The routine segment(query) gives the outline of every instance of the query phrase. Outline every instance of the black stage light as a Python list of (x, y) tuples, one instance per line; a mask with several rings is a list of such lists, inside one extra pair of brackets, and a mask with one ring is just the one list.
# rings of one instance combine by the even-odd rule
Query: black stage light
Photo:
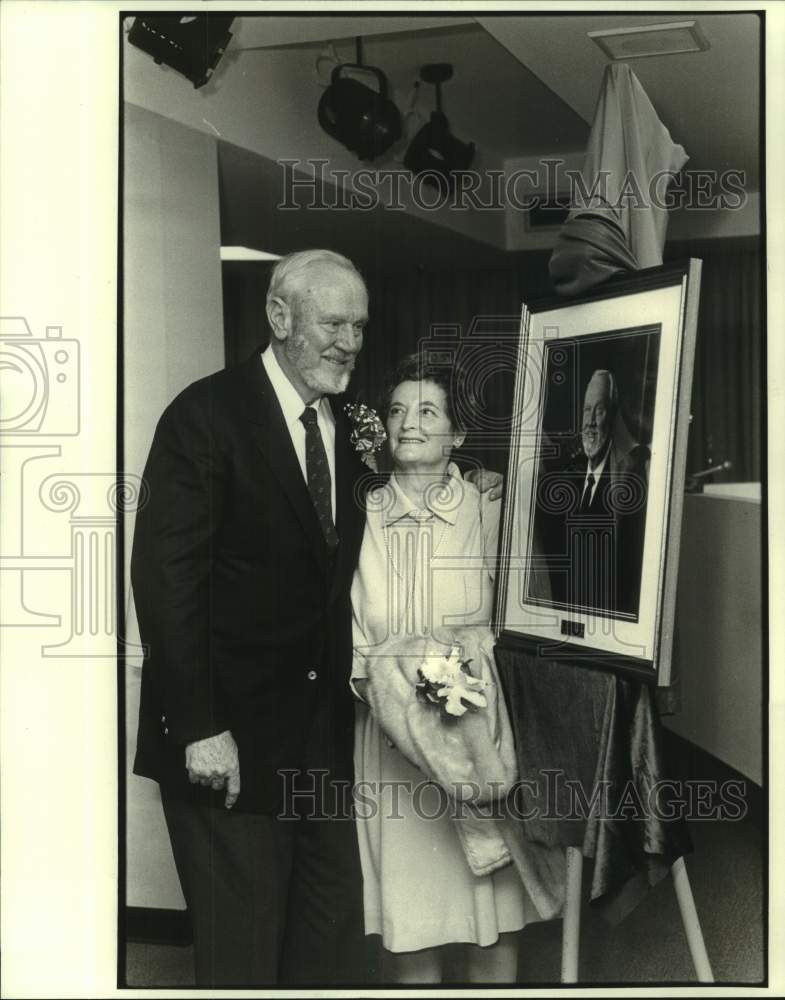
[(423, 81), (435, 85), (437, 110), (432, 112), (429, 122), (422, 127), (410, 144), (404, 159), (404, 165), (415, 174), (424, 174), (424, 181), (437, 188), (444, 194), (449, 194), (454, 186), (454, 174), (468, 169), (474, 157), (475, 143), (464, 143), (451, 134), (448, 121), (442, 110), (441, 97), (441, 85), (453, 76), (452, 64), (429, 64), (421, 68), (420, 74)]
[(208, 82), (232, 35), (229, 30), (234, 16), (209, 14), (189, 16), (157, 15), (137, 15), (128, 36), (129, 42), (152, 56), (157, 64), (163, 63), (187, 77), (198, 88)]
[[(362, 65), (361, 48), (358, 40), (356, 64), (340, 64), (333, 71), (330, 84), (321, 97), (318, 107), (318, 121), (325, 132), (358, 156), (360, 160), (369, 161), (376, 159), (389, 149), (402, 135), (402, 124), (400, 112), (396, 106), (387, 96), (387, 81), (384, 73), (378, 68)], [(378, 91), (352, 78), (341, 75), (347, 70), (360, 70), (373, 75), (376, 79)]]

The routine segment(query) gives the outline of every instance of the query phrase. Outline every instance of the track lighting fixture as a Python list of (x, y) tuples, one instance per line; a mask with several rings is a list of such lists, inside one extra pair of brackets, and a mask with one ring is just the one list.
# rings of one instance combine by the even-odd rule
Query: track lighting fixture
[(424, 174), (424, 181), (439, 189), (441, 193), (448, 194), (454, 189), (454, 172), (467, 170), (473, 160), (475, 149), (474, 143), (464, 143), (451, 134), (448, 120), (442, 110), (441, 85), (453, 76), (453, 67), (450, 63), (426, 64), (421, 68), (420, 75), (423, 82), (436, 85), (436, 110), (431, 114), (430, 119), (419, 131), (410, 144), (404, 159), (404, 165), (415, 174)]
[(157, 65), (163, 63), (185, 76), (198, 88), (209, 81), (232, 36), (229, 29), (234, 19), (232, 15), (207, 14), (188, 16), (175, 14), (167, 15), (153, 15), (139, 14), (136, 18), (128, 34), (129, 42), (152, 56)]
[[(341, 64), (333, 70), (330, 84), (323, 94), (318, 107), (318, 120), (324, 131), (358, 156), (361, 161), (374, 161), (390, 148), (402, 135), (402, 124), (400, 112), (396, 106), (387, 96), (387, 81), (383, 72), (377, 68), (363, 65), (361, 39), (357, 38), (357, 62), (353, 64)], [(362, 71), (375, 77), (378, 91), (344, 74), (348, 70)]]

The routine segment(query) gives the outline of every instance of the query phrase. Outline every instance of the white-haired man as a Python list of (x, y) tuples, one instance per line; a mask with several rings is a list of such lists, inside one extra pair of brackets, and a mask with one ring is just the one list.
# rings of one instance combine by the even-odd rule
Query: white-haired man
[(601, 368), (593, 372), (585, 389), (581, 418), (581, 450), (563, 468), (544, 474), (538, 484), (538, 501), (534, 527), (550, 567), (550, 595), (547, 602), (561, 608), (638, 619), (646, 504), (648, 448), (633, 442), (620, 413), (618, 386), (612, 372)]
[[(158, 424), (145, 472), (151, 499), (137, 517), (132, 560), (132, 579), (142, 638), (150, 650), (144, 669), (135, 772), (158, 780), (176, 863), (193, 923), (197, 986), (258, 986), (289, 982), (332, 983), (348, 975), (340, 960), (352, 922), (362, 912), (354, 827), (347, 817), (346, 800), (321, 794), (323, 788), (350, 787), (353, 707), (347, 680), (351, 655), (349, 591), (363, 529), (363, 512), (353, 492), (365, 469), (352, 447), (345, 414), (327, 398), (345, 391), (362, 342), (369, 307), (364, 281), (349, 259), (316, 249), (286, 257), (274, 268), (267, 298), (271, 345), (244, 363), (193, 383), (169, 405)], [(334, 820), (307, 819), (320, 813)]]

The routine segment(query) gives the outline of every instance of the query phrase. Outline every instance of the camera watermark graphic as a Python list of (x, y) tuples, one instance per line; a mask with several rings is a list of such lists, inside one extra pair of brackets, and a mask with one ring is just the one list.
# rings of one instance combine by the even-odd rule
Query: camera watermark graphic
[(134, 509), (146, 501), (144, 482), (130, 475), (121, 481), (112, 473), (52, 472), (50, 468), (62, 465), (64, 443), (78, 436), (81, 430), (80, 347), (77, 339), (64, 337), (62, 326), (47, 326), (43, 338), (34, 336), (24, 316), (0, 317), (0, 446), (4, 475), (4, 541), (0, 564), (3, 600), (0, 612), (0, 628), (57, 629), (58, 634), (40, 645), (44, 657), (116, 657), (120, 629), (117, 617), (117, 513)]
[(79, 433), (79, 345), (76, 340), (63, 338), (61, 326), (47, 326), (44, 338), (34, 337), (25, 317), (0, 317), (0, 375), (3, 389), (0, 401), (0, 441), (10, 437), (30, 435), (51, 436), (72, 436)]
[(525, 416), (508, 408), (499, 409), (498, 404), (502, 388), (510, 398), (521, 357), (521, 314), (494, 313), (474, 315), (465, 328), (450, 324), (431, 324), (428, 336), (418, 342), (418, 352), (421, 365), (431, 370), (440, 370), (451, 379), (456, 422), (469, 435), (473, 446), (495, 450), (506, 457), (515, 424)]

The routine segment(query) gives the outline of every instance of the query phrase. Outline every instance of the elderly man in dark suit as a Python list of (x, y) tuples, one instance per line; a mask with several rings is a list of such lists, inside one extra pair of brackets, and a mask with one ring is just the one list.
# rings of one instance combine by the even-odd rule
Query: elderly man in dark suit
[(169, 405), (158, 423), (145, 472), (151, 499), (137, 516), (132, 559), (132, 580), (142, 638), (150, 653), (144, 665), (135, 772), (158, 780), (176, 863), (193, 922), (197, 985), (261, 985), (300, 982), (326, 985), (347, 980), (341, 950), (352, 944), (350, 926), (362, 912), (354, 826), (349, 817), (353, 714), (348, 678), (351, 651), (349, 592), (365, 521), (356, 491), (365, 469), (351, 442), (347, 417), (329, 398), (344, 392), (363, 340), (369, 302), (364, 283), (351, 261), (325, 250), (291, 254), (274, 268), (266, 303), (272, 343), (260, 356), (192, 384)]
[(535, 528), (550, 567), (551, 599), (555, 606), (636, 619), (638, 615), (645, 521), (648, 450), (643, 444), (622, 450), (613, 434), (621, 417), (617, 384), (611, 371), (596, 370), (587, 384), (583, 403), (580, 451), (562, 468), (542, 475), (538, 484)]

